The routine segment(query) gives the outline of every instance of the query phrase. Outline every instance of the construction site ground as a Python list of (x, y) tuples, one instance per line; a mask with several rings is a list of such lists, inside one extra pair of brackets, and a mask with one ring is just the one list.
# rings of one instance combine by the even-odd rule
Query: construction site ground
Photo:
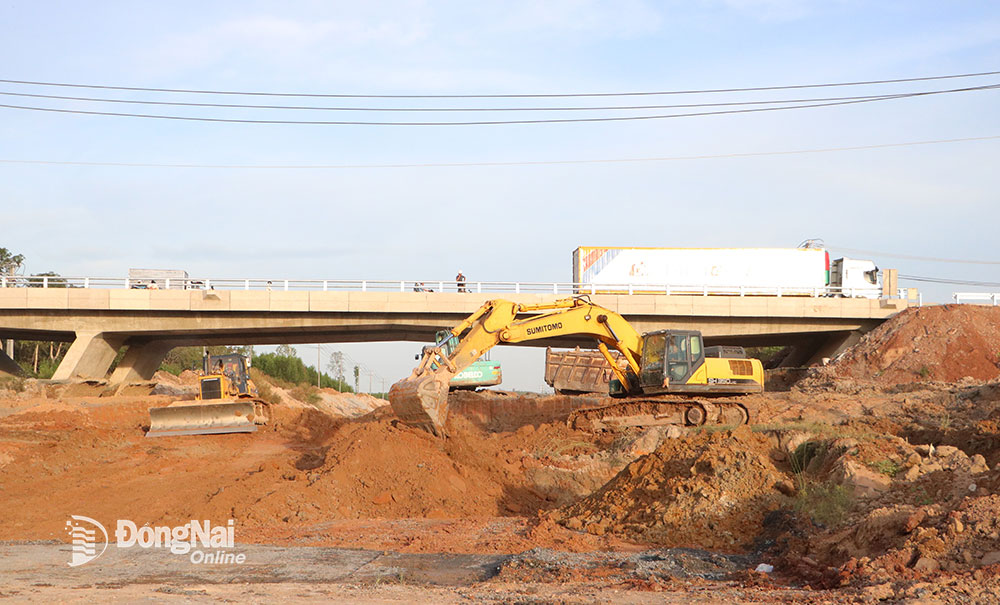
[[(357, 602), (464, 601), (673, 603), (690, 602), (998, 602), (1000, 594), (1000, 309), (945, 305), (908, 310), (881, 326), (828, 366), (798, 372), (786, 389), (744, 398), (752, 415), (749, 427), (660, 427), (594, 434), (570, 429), (564, 420), (571, 409), (592, 404), (595, 398), (498, 392), (454, 393), (447, 439), (402, 426), (381, 399), (324, 391), (299, 401), (295, 391), (272, 385), (272, 419), (256, 433), (147, 439), (148, 409), (192, 394), (196, 377), (158, 374), (154, 382), (115, 390), (101, 383), (51, 384), (32, 380), (0, 379), (0, 578), (0, 597), (18, 601), (294, 601), (338, 599)], [(121, 518), (142, 526), (177, 526), (193, 520), (235, 521), (235, 553), (245, 554), (244, 564), (198, 564), (165, 548), (111, 547), (95, 561), (72, 568), (66, 524), (71, 515), (85, 515), (112, 529)]]

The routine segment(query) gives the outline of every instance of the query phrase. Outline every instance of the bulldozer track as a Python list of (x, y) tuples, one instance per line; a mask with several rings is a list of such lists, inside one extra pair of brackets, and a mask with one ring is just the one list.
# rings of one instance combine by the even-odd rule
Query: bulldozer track
[(571, 427), (580, 430), (593, 431), (610, 430), (634, 427), (643, 427), (669, 425), (692, 427), (710, 425), (739, 425), (749, 423), (750, 413), (746, 406), (738, 400), (707, 400), (678, 397), (648, 398), (622, 400), (612, 404), (588, 408), (581, 408), (570, 413), (566, 423)]

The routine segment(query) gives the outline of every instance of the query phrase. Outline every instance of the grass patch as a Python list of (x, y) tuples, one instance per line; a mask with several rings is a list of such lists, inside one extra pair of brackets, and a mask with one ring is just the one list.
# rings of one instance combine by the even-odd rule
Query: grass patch
[(322, 400), (317, 388), (313, 385), (299, 385), (290, 390), (290, 395), (297, 400), (302, 401), (314, 406)]
[(595, 452), (599, 449), (591, 442), (561, 438), (548, 440), (545, 444), (538, 447), (535, 451), (536, 458), (554, 458), (572, 452), (579, 454), (587, 454)]
[(734, 430), (739, 428), (740, 424), (705, 424), (693, 428), (693, 433), (698, 433), (713, 434), (719, 432)]
[(793, 507), (797, 512), (808, 515), (815, 523), (828, 527), (836, 527), (844, 523), (854, 503), (854, 499), (850, 490), (844, 486), (831, 483), (809, 482), (797, 491)]
[(868, 462), (867, 465), (870, 469), (890, 477), (894, 477), (902, 469), (899, 463), (893, 460), (886, 459), (876, 461)]
[(789, 463), (795, 476), (800, 489), (805, 487), (805, 479), (804, 474), (810, 463), (814, 459), (825, 455), (828, 448), (828, 443), (823, 441), (806, 441), (798, 446), (789, 456)]
[(873, 441), (888, 438), (884, 435), (871, 431), (840, 425), (833, 425), (816, 422), (791, 422), (791, 423), (751, 425), (751, 431), (756, 432), (788, 431), (793, 430), (811, 433), (819, 437), (834, 439), (844, 437), (848, 437), (863, 441)]

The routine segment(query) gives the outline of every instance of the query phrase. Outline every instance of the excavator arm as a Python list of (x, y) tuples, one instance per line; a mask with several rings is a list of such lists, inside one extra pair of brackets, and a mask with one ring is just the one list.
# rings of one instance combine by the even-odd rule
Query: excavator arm
[[(598, 346), (621, 382), (626, 387), (632, 383), (611, 356), (609, 347), (617, 349), (627, 361), (629, 372), (638, 376), (642, 342), (641, 335), (619, 314), (580, 298), (569, 298), (546, 304), (524, 305), (505, 300), (491, 300), (451, 330), (451, 334), (459, 338), (459, 344), (447, 355), (440, 346), (426, 346), (420, 363), (409, 377), (394, 384), (389, 393), (389, 400), (397, 416), (406, 424), (424, 429), (443, 437), (448, 410), (447, 401), (449, 380), (493, 347), (500, 344), (514, 344), (567, 335), (590, 335), (597, 340)], [(531, 314), (519, 320), (520, 314)]]

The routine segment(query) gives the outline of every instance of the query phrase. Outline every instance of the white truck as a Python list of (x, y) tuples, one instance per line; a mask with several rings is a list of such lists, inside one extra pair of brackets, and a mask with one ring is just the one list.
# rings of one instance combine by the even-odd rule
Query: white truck
[(187, 271), (181, 270), (151, 269), (142, 269), (134, 268), (129, 270), (128, 279), (130, 288), (135, 289), (150, 289), (154, 288), (159, 289), (186, 289), (192, 287), (189, 278)]
[(627, 247), (579, 247), (573, 253), (573, 282), (580, 293), (618, 293), (657, 292), (671, 294), (705, 294), (811, 296), (834, 296), (876, 298), (882, 296), (878, 268), (873, 261), (842, 258), (831, 262), (828, 250), (816, 247), (790, 248), (649, 248)]

